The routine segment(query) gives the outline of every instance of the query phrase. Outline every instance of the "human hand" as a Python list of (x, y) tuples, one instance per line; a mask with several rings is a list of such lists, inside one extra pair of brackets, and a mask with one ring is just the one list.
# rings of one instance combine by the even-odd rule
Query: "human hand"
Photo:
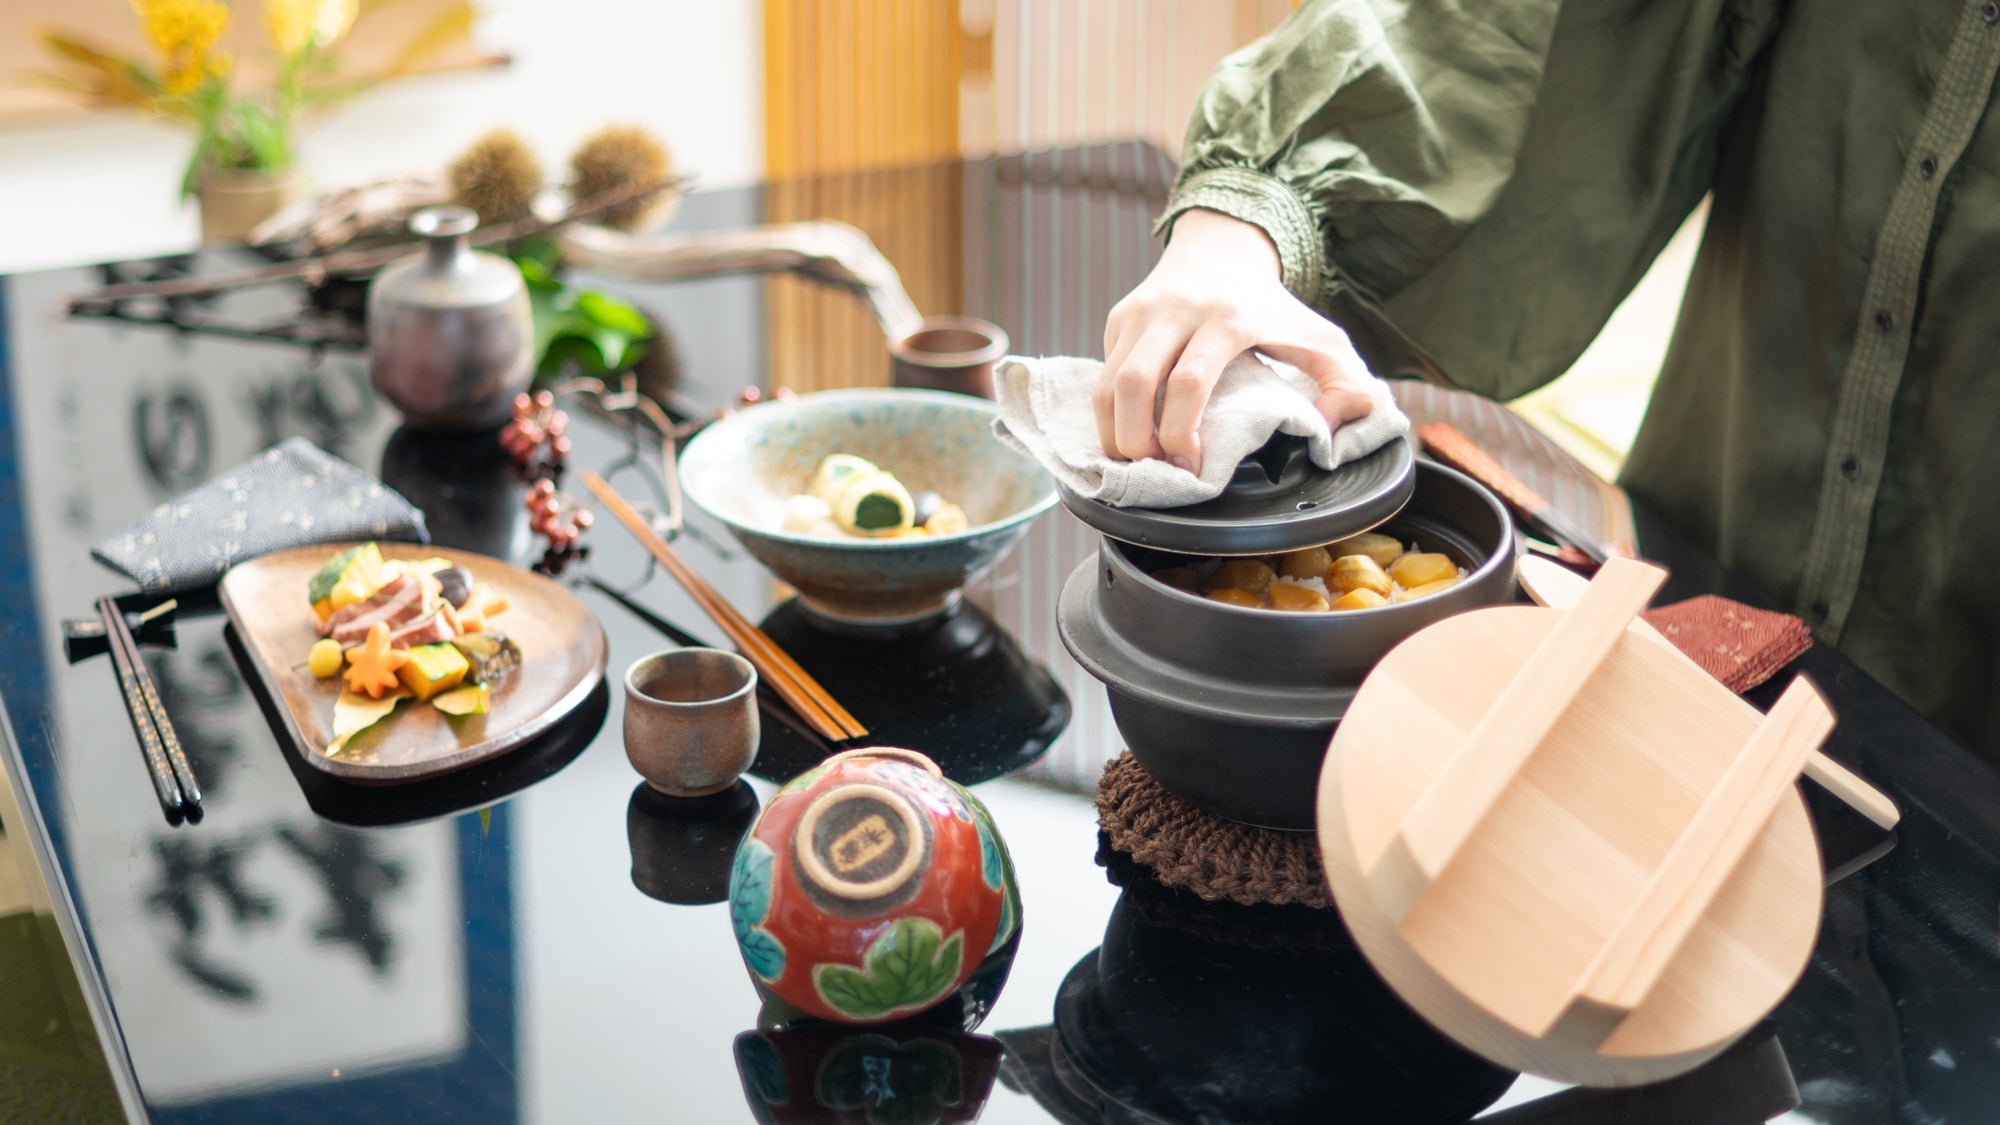
[(1204, 408), (1225, 366), (1244, 351), (1254, 347), (1272, 358), (1296, 366), (1321, 388), (1315, 405), (1334, 428), (1373, 410), (1367, 382), (1372, 376), (1343, 331), (1292, 295), (1282, 284), (1278, 250), (1261, 228), (1215, 211), (1195, 207), (1177, 217), (1168, 247), (1147, 278), (1115, 306), (1107, 320), (1105, 343), (1107, 361), (1092, 396), (1104, 452), (1129, 460), (1160, 458), (1198, 475), (1202, 458), (1198, 429)]

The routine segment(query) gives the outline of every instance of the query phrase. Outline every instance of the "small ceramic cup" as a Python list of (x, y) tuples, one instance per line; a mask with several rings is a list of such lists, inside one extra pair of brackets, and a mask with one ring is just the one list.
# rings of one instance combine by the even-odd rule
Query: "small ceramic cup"
[(754, 760), (761, 737), (756, 695), (757, 676), (754, 667), (738, 654), (703, 648), (684, 648), (651, 654), (630, 665), (625, 676), (624, 742), (629, 760), (651, 787), (673, 797), (704, 797), (727, 789)]
[(925, 317), (915, 330), (890, 342), (892, 386), (949, 391), (990, 399), (994, 397), (993, 378), (994, 365), (1008, 352), (1009, 340), (1005, 332), (996, 324), (975, 317)]

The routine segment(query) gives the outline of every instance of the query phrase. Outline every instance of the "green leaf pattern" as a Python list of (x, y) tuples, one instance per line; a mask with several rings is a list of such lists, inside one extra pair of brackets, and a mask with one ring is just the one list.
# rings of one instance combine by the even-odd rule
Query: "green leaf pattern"
[(761, 925), (769, 910), (774, 852), (760, 840), (752, 837), (744, 840), (733, 861), (730, 882), (730, 914), (733, 929), (746, 965), (764, 981), (775, 981), (783, 974), (786, 952), (781, 942)]
[(823, 964), (813, 967), (814, 984), (819, 997), (836, 1011), (854, 1019), (874, 1019), (921, 1010), (940, 1000), (956, 986), (963, 961), (963, 931), (954, 931), (947, 940), (938, 924), (925, 918), (907, 917), (896, 919), (868, 946), (865, 969), (839, 964)]

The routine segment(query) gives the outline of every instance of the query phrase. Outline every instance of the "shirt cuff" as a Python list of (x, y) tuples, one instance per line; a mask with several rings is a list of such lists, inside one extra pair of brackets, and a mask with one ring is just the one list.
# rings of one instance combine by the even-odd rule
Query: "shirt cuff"
[(1316, 217), (1306, 201), (1285, 181), (1253, 169), (1225, 165), (1190, 173), (1182, 179), (1155, 227), (1155, 233), (1169, 230), (1174, 219), (1186, 209), (1198, 207), (1217, 211), (1262, 228), (1271, 238), (1279, 252), (1283, 285), (1308, 305), (1318, 305), (1326, 284), (1323, 240)]

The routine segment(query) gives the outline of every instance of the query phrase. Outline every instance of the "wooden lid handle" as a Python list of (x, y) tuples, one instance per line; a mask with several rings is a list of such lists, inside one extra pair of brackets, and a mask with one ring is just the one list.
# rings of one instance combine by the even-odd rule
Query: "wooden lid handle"
[(1665, 570), (1634, 560), (1614, 558), (1599, 570), (1582, 599), (1560, 619), (1407, 812), (1396, 833), (1367, 873), (1379, 907), (1399, 924), (1503, 794), (1666, 577)]
[(1642, 1003), (1760, 833), (1808, 759), (1834, 728), (1834, 716), (1820, 694), (1805, 677), (1795, 678), (1685, 826), (1631, 908), (1606, 939), (1554, 1019), (1540, 1033), (1600, 1046), (1623, 1018)]
[[(1894, 828), (1900, 820), (1900, 810), (1887, 795), (1823, 752), (1815, 751), (1808, 759), (1803, 772), (1824, 789), (1885, 831)], [(1588, 587), (1588, 579), (1551, 561), (1527, 555), (1517, 562), (1520, 587), (1536, 604), (1564, 610), (1574, 604)], [(1674, 647), (1672, 642), (1641, 618), (1634, 621), (1631, 628), (1668, 647)]]

